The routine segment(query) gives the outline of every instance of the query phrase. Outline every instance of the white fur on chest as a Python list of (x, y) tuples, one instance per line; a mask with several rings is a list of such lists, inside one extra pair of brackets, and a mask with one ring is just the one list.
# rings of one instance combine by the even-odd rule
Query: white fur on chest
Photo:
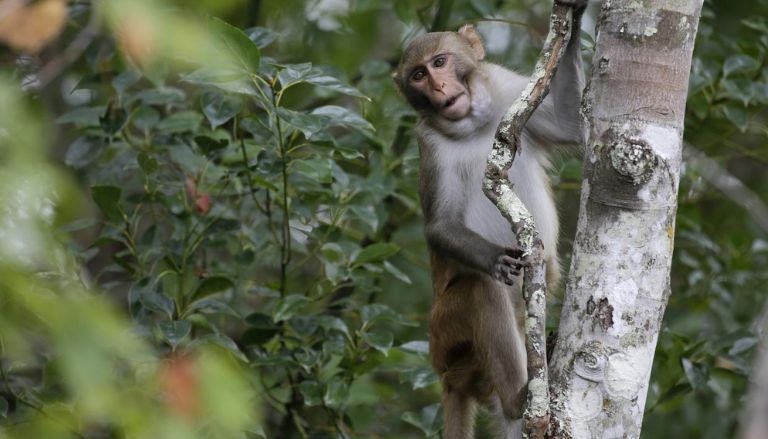
[[(459, 213), (466, 226), (486, 239), (500, 245), (509, 245), (516, 242), (509, 224), (482, 192), (482, 185), (487, 159), (499, 121), (527, 83), (527, 78), (493, 64), (484, 64), (488, 80), (487, 88), (479, 87), (473, 88), (473, 115), (458, 122), (445, 123), (437, 130), (421, 128), (422, 138), (430, 146), (438, 167), (440, 184), (438, 190), (437, 203), (447, 204), (448, 211)], [(549, 162), (541, 145), (534, 145), (524, 131), (522, 138), (522, 146), (508, 175), (514, 190), (533, 216), (545, 247), (545, 253), (555, 257), (558, 232), (557, 213), (553, 202), (546, 170)]]
[[(441, 167), (440, 171), (441, 193), (440, 200), (452, 200), (457, 204), (453, 206), (459, 209), (466, 226), (486, 239), (501, 245), (510, 245), (515, 243), (515, 237), (508, 222), (482, 191), (482, 186), (487, 158), (492, 146), (496, 125), (491, 123), (471, 137), (462, 139), (444, 139), (439, 150)], [(549, 193), (546, 171), (525, 140), (524, 144), (508, 175), (515, 192), (533, 215), (546, 248), (555, 248), (555, 240), (557, 235), (556, 212)]]

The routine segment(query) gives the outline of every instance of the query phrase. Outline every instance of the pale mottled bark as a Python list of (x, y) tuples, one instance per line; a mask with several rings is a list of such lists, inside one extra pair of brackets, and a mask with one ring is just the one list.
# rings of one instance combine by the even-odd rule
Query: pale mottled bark
[(654, 351), (661, 322), (670, 292), (670, 277), (682, 144), (683, 122), (691, 57), (702, 0), (605, 0), (600, 14), (591, 81), (582, 108), (589, 123), (578, 228), (559, 328), (559, 336), (550, 365), (550, 390), (552, 397), (552, 436), (567, 438), (639, 438)]
[(742, 421), (740, 439), (763, 439), (768, 437), (768, 316), (768, 308), (766, 308), (763, 313), (762, 319), (757, 329), (757, 334), (760, 340), (761, 340), (757, 354), (756, 363), (750, 378), (751, 384), (747, 406), (743, 414)]
[(527, 360), (527, 370), (529, 379), (526, 408), (523, 417), (523, 436), (533, 438), (544, 438), (549, 422), (549, 402), (545, 326), (546, 302), (546, 274), (542, 254), (543, 246), (531, 215), (512, 189), (507, 174), (519, 149), (522, 130), (528, 119), (549, 91), (549, 85), (571, 36), (572, 8), (555, 3), (551, 16), (550, 30), (530, 82), (503, 118), (497, 130), (492, 150), (489, 156), (483, 187), (485, 194), (497, 206), (504, 217), (509, 221), (530, 266), (525, 270), (523, 292), (526, 303), (526, 321), (525, 328)]

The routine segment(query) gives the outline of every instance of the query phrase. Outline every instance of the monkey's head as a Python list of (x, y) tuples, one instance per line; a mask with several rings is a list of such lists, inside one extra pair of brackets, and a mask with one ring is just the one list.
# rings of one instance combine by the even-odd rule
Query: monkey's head
[(436, 115), (451, 121), (464, 119), (472, 111), (472, 91), (469, 84), (470, 75), (477, 69), (485, 55), (483, 44), (473, 25), (465, 25), (457, 32), (438, 32), (425, 34), (414, 39), (405, 50), (399, 65), (393, 76), (398, 87), (413, 108), (423, 115)]

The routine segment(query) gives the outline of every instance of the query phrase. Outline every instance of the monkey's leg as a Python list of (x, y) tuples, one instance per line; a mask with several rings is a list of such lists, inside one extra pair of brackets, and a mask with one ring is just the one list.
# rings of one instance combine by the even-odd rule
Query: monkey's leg
[[(522, 300), (513, 299), (520, 296), (519, 288), (509, 288), (489, 279), (483, 285), (483, 291), (475, 297), (477, 317), (475, 332), (475, 342), (484, 365), (485, 373), (496, 394), (489, 401), (492, 405), (498, 397), (499, 416), (503, 416), (505, 430), (510, 430), (514, 421), (521, 418), (525, 399), (527, 382), (526, 355), (522, 330), (520, 325), (522, 317)], [(511, 437), (509, 431), (500, 437)]]
[(474, 438), (473, 428), (474, 410), (474, 400), (466, 393), (448, 390), (445, 390), (443, 396), (444, 426), (442, 439), (470, 439)]
[(496, 433), (495, 437), (502, 439), (520, 439), (522, 436), (522, 419), (511, 419), (506, 415), (502, 406), (500, 398), (495, 398), (492, 412)]

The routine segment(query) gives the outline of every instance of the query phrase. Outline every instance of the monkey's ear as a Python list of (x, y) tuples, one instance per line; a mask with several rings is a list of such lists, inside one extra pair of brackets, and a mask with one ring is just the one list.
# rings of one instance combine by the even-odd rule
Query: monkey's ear
[(395, 86), (396, 89), (399, 95), (405, 97), (405, 95), (403, 91), (403, 87), (400, 81), (400, 74), (399, 69), (392, 72), (391, 77)]
[(484, 59), (485, 55), (485, 51), (482, 40), (478, 34), (473, 24), (468, 24), (463, 26), (459, 29), (458, 33), (468, 41), (476, 58), (478, 61)]

